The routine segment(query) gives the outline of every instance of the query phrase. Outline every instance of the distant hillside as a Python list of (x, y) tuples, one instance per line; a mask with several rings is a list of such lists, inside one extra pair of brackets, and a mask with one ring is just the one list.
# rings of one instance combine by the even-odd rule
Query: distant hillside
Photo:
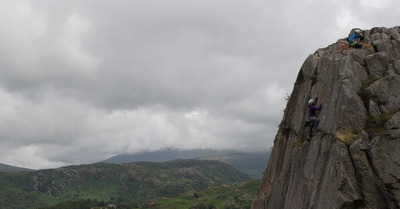
[(240, 152), (233, 150), (217, 150), (207, 149), (185, 150), (181, 150), (167, 149), (162, 151), (140, 153), (134, 154), (125, 154), (117, 155), (111, 158), (107, 159), (101, 162), (120, 164), (118, 163), (139, 162), (143, 161), (164, 162), (179, 159), (189, 159), (212, 160), (216, 160), (224, 162), (231, 165), (236, 169), (249, 175), (253, 178), (262, 178), (262, 174), (267, 166), (269, 158), (270, 153), (269, 151), (261, 152)]
[(270, 152), (257, 152), (253, 153), (234, 153), (223, 155), (217, 155), (194, 158), (201, 160), (217, 160), (228, 164), (232, 166), (236, 169), (249, 175), (253, 178), (261, 179), (263, 175), (263, 171), (264, 171), (268, 164), (269, 156)]
[(204, 189), (210, 187), (237, 182), (241, 182), (251, 179), (248, 175), (238, 171), (229, 165), (218, 161), (176, 160), (163, 163), (157, 162), (148, 162), (120, 164), (121, 165), (103, 163), (88, 165), (71, 166), (57, 169), (40, 170), (26, 173), (0, 173), (0, 183), (3, 187), (0, 191), (0, 208), (4, 209), (11, 208), (34, 208), (53, 205), (70, 200), (87, 199), (93, 199), (102, 200), (108, 203), (122, 204), (123, 203), (136, 203), (141, 206), (148, 201), (160, 197), (166, 197), (175, 195), (186, 191)]
[(0, 162), (0, 172), (26, 172), (35, 171), (31, 169), (29, 169), (18, 167), (12, 166), (4, 164), (1, 164)]

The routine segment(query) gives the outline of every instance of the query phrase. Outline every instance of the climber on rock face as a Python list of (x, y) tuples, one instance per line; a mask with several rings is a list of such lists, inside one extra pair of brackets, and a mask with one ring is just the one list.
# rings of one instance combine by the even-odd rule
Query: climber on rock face
[(315, 107), (315, 106), (318, 101), (318, 96), (314, 99), (316, 100), (311, 99), (309, 100), (308, 105), (309, 113), (308, 118), (311, 124), (309, 129), (307, 138), (308, 140), (313, 136), (312, 132), (318, 131), (315, 129), (317, 128), (319, 123), (319, 119), (316, 116), (316, 111), (322, 109), (322, 106), (324, 102), (322, 101), (319, 107)]
[(348, 38), (346, 39), (349, 41), (350, 45), (350, 47), (357, 48), (361, 48), (364, 46), (359, 43), (359, 42), (363, 40), (364, 38), (365, 37), (361, 35), (362, 31), (363, 30), (357, 29), (356, 30), (349, 34)]

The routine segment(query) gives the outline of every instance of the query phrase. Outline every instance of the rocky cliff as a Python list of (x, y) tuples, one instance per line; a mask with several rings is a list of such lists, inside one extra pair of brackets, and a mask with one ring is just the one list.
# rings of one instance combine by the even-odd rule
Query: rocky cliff
[[(320, 49), (306, 59), (300, 70), (275, 139), (269, 163), (264, 175), (257, 197), (253, 203), (253, 209), (383, 209), (400, 208), (400, 27), (392, 28), (375, 28), (363, 31), (366, 43), (363, 49), (347, 48), (348, 43), (344, 38), (325, 48)], [(306, 139), (305, 119), (307, 112), (307, 101), (318, 96), (325, 102), (318, 116), (320, 119), (319, 130), (309, 142)]]

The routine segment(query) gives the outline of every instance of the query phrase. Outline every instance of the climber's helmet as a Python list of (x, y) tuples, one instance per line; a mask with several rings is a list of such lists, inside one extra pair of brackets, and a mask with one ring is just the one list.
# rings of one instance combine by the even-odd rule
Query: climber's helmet
[(360, 29), (356, 29), (356, 31), (354, 31), (358, 34), (359, 34), (363, 31)]
[(314, 104), (314, 100), (312, 99), (311, 98), (308, 102), (308, 105), (310, 105)]

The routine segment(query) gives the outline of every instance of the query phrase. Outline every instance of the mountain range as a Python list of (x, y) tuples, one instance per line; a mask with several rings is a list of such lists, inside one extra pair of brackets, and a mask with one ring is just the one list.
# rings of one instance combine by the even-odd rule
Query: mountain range
[(159, 151), (151, 152), (147, 152), (132, 154), (121, 154), (107, 159), (101, 162), (118, 164), (122, 163), (135, 162), (147, 161), (158, 162), (165, 162), (178, 159), (187, 159), (210, 160), (217, 160), (228, 164), (232, 166), (236, 169), (249, 175), (253, 178), (261, 178), (262, 174), (266, 167), (267, 167), (270, 153), (269, 151), (259, 152), (242, 152), (234, 150), (221, 150), (205, 149), (183, 150), (169, 149)]

